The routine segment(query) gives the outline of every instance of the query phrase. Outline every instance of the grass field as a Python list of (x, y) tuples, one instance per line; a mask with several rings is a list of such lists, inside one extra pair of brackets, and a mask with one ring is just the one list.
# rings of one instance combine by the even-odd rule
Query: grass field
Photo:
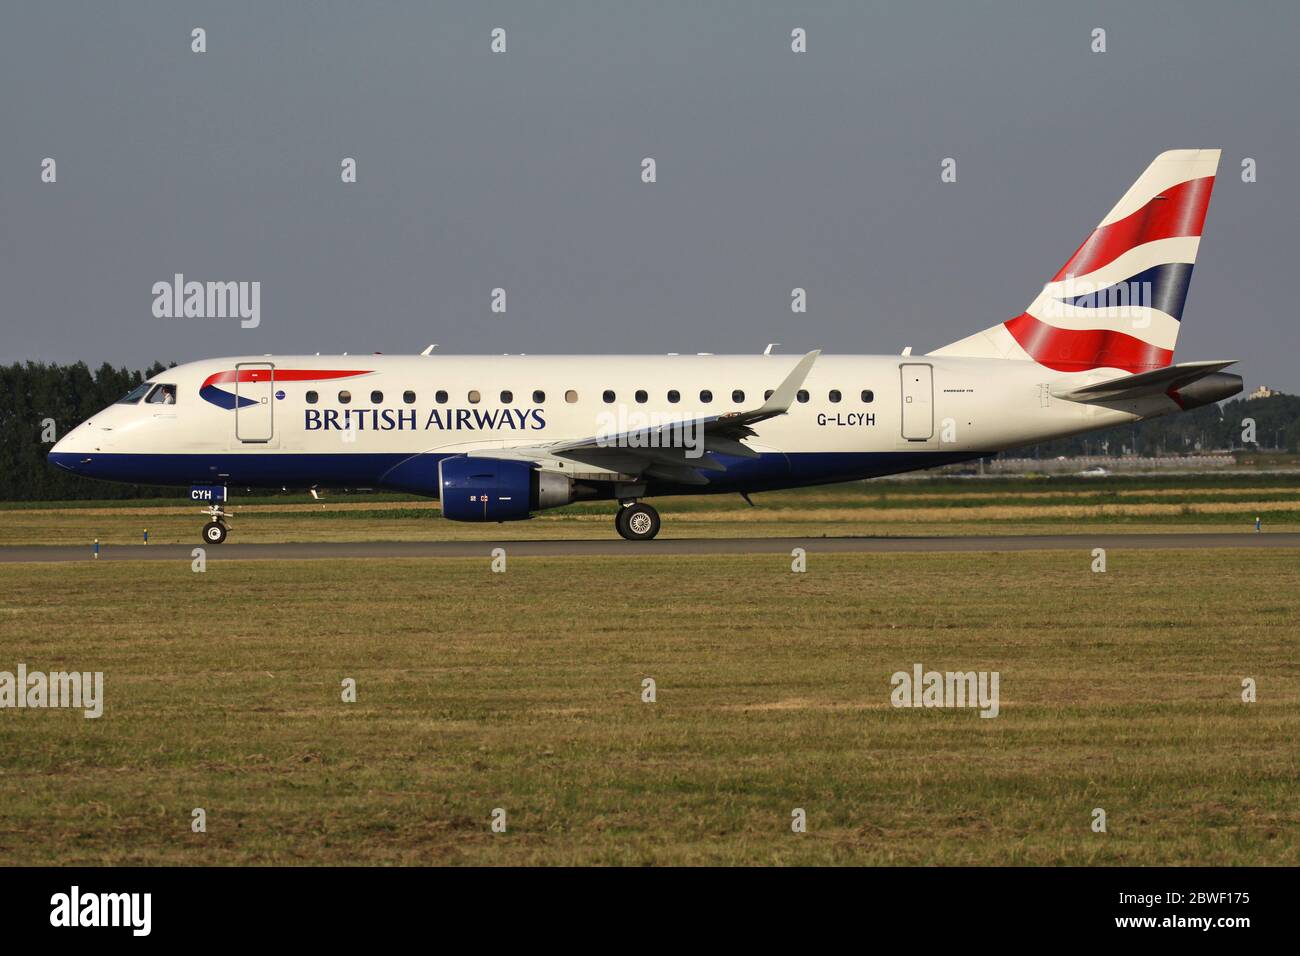
[[(756, 495), (753, 509), (736, 496), (653, 499), (664, 518), (662, 536), (671, 537), (1006, 534), (1049, 533), (1071, 530), (1126, 531), (1252, 530), (1257, 515), (1268, 529), (1300, 530), (1300, 487), (1292, 476), (1240, 475), (1080, 478), (969, 480), (877, 481)], [(317, 503), (304, 495), (234, 497), (231, 542), (389, 540), (473, 540), (613, 537), (612, 502), (577, 505), (543, 513), (530, 521), (480, 525), (443, 521), (435, 501), (388, 495), (338, 495)], [(198, 507), (178, 502), (178, 498), (134, 502), (20, 503), (0, 505), (0, 545), (41, 544), (139, 543), (147, 527), (151, 543), (200, 543), (199, 531), (205, 520)]]
[[(107, 704), (98, 721), (68, 711), (0, 710), (0, 864), (375, 863), (1300, 864), (1300, 671), (1295, 551), (1110, 552), (1107, 573), (1091, 574), (1089, 553), (819, 555), (811, 549), (807, 574), (791, 574), (788, 557), (511, 559), (506, 574), (491, 573), (486, 559), (210, 563), (201, 575), (186, 562), (0, 566), (1, 668), (103, 670)], [(1000, 715), (890, 707), (890, 675), (920, 662), (928, 669), (999, 671)], [(1258, 703), (1241, 702), (1242, 678), (1258, 681)], [(207, 833), (190, 832), (192, 808), (207, 810)], [(808, 833), (790, 832), (793, 808), (807, 810)], [(505, 808), (508, 832), (492, 834), (490, 814)], [(340, 682), (356, 679), (358, 702), (343, 703)], [(1090, 830), (1095, 807), (1107, 811), (1108, 833)], [(640, 701), (644, 678), (657, 681), (657, 702)]]

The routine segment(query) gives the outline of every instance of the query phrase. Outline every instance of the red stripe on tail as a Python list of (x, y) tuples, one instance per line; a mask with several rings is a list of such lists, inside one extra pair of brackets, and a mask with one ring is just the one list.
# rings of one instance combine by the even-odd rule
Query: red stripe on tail
[(1212, 176), (1184, 182), (1170, 188), (1127, 217), (1096, 229), (1054, 277), (1053, 282), (1090, 273), (1108, 264), (1129, 250), (1148, 242), (1165, 238), (1201, 236), (1214, 181)]
[(1121, 332), (1100, 329), (1090, 330), (1062, 329), (1042, 322), (1028, 313), (1023, 314), (1003, 324), (1026, 352), (1038, 363), (1056, 371), (1075, 372), (1101, 367), (1113, 367), (1133, 373), (1169, 366), (1174, 353)]

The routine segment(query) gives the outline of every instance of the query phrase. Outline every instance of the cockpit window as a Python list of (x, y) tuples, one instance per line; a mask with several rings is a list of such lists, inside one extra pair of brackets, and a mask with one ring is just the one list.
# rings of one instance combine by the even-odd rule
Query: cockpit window
[(135, 388), (122, 398), (115, 404), (136, 404), (153, 387), (153, 383), (149, 382), (145, 382)]
[(146, 404), (159, 404), (172, 405), (176, 403), (176, 386), (172, 384), (160, 384), (155, 386), (146, 399)]

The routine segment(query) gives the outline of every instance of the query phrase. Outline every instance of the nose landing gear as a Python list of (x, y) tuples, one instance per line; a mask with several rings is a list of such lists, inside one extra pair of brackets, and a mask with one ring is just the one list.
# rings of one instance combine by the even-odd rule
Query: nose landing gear
[(212, 544), (222, 544), (227, 537), (228, 531), (226, 520), (230, 515), (218, 504), (214, 504), (210, 508), (202, 510), (204, 514), (209, 516), (211, 520), (202, 528), (202, 537), (205, 543)]
[(625, 539), (635, 541), (652, 540), (658, 533), (662, 524), (658, 513), (652, 506), (642, 503), (621, 504), (615, 518), (616, 531)]

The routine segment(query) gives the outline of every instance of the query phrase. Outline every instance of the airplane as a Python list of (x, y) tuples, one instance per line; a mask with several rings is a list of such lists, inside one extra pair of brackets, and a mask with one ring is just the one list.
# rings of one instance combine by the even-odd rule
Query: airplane
[(921, 356), (881, 355), (689, 355), (450, 356), (427, 349), (420, 356), (245, 356), (192, 362), (164, 370), (66, 435), (48, 454), (51, 465), (91, 479), (191, 487), (190, 498), (207, 506), (203, 541), (219, 545), (228, 532), (228, 486), (379, 489), (439, 498), (445, 519), (472, 522), (511, 522), (578, 501), (615, 501), (615, 530), (627, 540), (652, 540), (660, 530), (660, 516), (645, 499), (678, 495), (751, 493), (879, 477), (995, 455), (1001, 451), (1208, 405), (1241, 392), (1242, 378), (1222, 371), (1236, 360), (1173, 363), (1173, 353), (1220, 156), (1218, 149), (1184, 149), (1160, 153), (1021, 314)]

